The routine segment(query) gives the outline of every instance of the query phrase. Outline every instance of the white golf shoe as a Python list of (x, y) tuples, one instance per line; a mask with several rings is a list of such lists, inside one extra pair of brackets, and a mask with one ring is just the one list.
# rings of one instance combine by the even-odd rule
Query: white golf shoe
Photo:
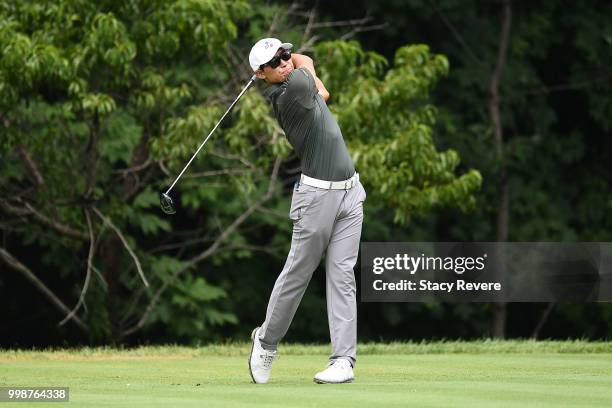
[(339, 358), (332, 361), (325, 370), (322, 371), (315, 374), (314, 378), (314, 382), (321, 384), (326, 383), (343, 383), (352, 382), (354, 379), (354, 375), (351, 363), (347, 359)]
[(267, 383), (270, 377), (272, 363), (274, 359), (278, 358), (277, 351), (267, 350), (263, 348), (258, 338), (260, 327), (256, 327), (253, 331), (251, 335), (253, 342), (249, 360), (249, 368), (250, 374), (254, 383)]

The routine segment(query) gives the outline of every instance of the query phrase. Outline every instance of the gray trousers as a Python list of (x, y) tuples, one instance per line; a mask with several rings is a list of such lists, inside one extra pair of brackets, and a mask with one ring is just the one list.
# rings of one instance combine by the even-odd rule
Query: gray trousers
[(326, 294), (328, 319), (332, 351), (330, 359), (341, 358), (349, 359), (354, 366), (356, 361), (356, 331), (357, 327), (356, 286), (353, 268), (357, 260), (363, 217), (363, 203), (366, 197), (366, 191), (358, 181), (353, 188), (345, 190), (329, 190), (298, 183), (295, 184), (289, 217), (293, 222), (293, 230), (291, 247), (284, 267), (276, 281), (267, 307), (266, 318), (260, 331), (260, 340), (264, 348), (274, 350), (287, 331), (314, 271), (326, 250)]

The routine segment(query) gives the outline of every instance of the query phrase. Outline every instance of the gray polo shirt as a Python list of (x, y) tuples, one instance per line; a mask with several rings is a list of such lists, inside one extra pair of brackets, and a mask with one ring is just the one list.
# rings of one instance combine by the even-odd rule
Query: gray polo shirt
[(283, 83), (270, 85), (265, 89), (264, 94), (271, 102), (275, 115), (288, 140), (296, 152), (300, 160), (303, 174), (319, 179), (331, 181), (338, 181), (350, 178), (354, 174), (355, 169), (347, 149), (340, 129), (336, 121), (316, 87), (313, 76), (308, 69), (302, 67), (292, 71)]

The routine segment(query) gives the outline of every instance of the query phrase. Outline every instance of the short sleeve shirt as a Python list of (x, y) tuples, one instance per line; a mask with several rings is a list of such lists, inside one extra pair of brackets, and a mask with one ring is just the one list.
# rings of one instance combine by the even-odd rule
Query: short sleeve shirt
[(292, 71), (282, 83), (269, 85), (264, 92), (265, 96), (271, 101), (275, 116), (300, 160), (303, 174), (319, 179), (331, 181), (347, 180), (356, 172), (354, 166), (347, 149), (340, 129), (336, 121), (316, 87), (314, 78), (308, 69), (301, 67)]

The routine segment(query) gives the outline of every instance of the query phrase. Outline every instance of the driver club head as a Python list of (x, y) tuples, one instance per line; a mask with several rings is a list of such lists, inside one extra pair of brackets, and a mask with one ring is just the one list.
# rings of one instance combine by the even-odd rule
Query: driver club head
[(160, 192), (160, 205), (163, 212), (170, 215), (176, 213), (176, 210), (173, 199), (167, 194), (162, 192), (161, 194)]

